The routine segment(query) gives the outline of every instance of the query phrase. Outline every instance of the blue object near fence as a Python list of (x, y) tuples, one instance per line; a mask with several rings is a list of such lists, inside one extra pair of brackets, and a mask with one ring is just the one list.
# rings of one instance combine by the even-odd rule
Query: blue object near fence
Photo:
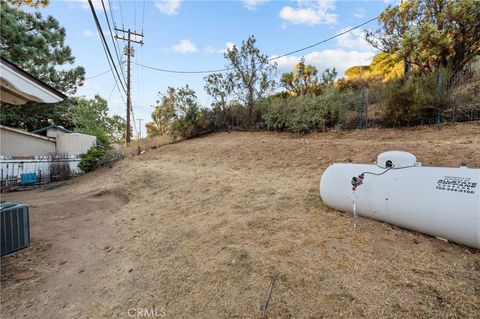
[(31, 185), (35, 185), (37, 182), (37, 174), (35, 173), (23, 173), (25, 174), (20, 174), (20, 185), (24, 186)]

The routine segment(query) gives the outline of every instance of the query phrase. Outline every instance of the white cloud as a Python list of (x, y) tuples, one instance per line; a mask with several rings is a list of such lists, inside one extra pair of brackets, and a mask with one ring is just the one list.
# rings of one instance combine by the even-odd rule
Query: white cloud
[(250, 10), (254, 10), (258, 8), (257, 7), (269, 1), (270, 0), (243, 0), (243, 3), (244, 7)]
[(210, 45), (208, 45), (205, 49), (206, 52), (211, 54), (216, 53), (221, 53), (219, 54), (227, 53), (227, 51), (232, 49), (235, 44), (233, 42), (227, 41), (229, 42), (226, 42), (224, 47), (219, 49), (220, 48), (216, 48)]
[(82, 32), (83, 36), (84, 36), (88, 38), (94, 38), (99, 39), (99, 35), (98, 32), (94, 31), (96, 32), (87, 29)]
[(172, 45), (171, 50), (175, 51), (175, 52), (183, 54), (192, 53), (197, 51), (197, 48), (195, 44), (190, 40), (187, 39), (183, 39), (179, 41), (179, 43)]
[(230, 50), (232, 50), (235, 45), (233, 42), (226, 42), (225, 46), (223, 50), (224, 54), (225, 53)]
[(364, 18), (365, 16), (365, 10), (361, 8), (359, 8), (354, 11), (353, 16), (357, 18)]
[(163, 13), (169, 15), (177, 15), (179, 11), (180, 5), (180, 1), (182, 0), (155, 0), (155, 5), (158, 10)]
[[(373, 51), (374, 49), (364, 38), (365, 34), (364, 30), (356, 29), (342, 35), (337, 38), (337, 45), (344, 48), (354, 49), (358, 50), (367, 51)], [(341, 28), (338, 33), (342, 33), (351, 28), (352, 27)]]
[(297, 9), (290, 6), (284, 6), (278, 15), (283, 19), (293, 24), (303, 24), (311, 26), (321, 24), (326, 24), (328, 25), (335, 24), (337, 20), (337, 14), (333, 13), (335, 6), (333, 1), (329, 0), (321, 0), (313, 1), (297, 0)]
[[(312, 52), (304, 56), (305, 59), (305, 63), (316, 66), (320, 72), (327, 68), (335, 68), (339, 76), (343, 76), (345, 70), (353, 66), (360, 65), (365, 65), (370, 63), (374, 55), (374, 52), (362, 52), (355, 50), (348, 51), (343, 49), (329, 49), (325, 50)], [(301, 56), (287, 56), (275, 60), (277, 63), (279, 72), (291, 72), (295, 64), (299, 62)]]

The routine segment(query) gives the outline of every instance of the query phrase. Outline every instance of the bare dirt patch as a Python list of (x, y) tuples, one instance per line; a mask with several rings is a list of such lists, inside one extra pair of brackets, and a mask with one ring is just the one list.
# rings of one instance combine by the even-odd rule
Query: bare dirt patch
[(365, 317), (372, 318), (475, 318), (480, 312), (480, 254), (475, 250), (360, 217), (358, 230), (351, 229), (351, 216), (327, 208), (321, 201), (318, 190), (319, 176), (330, 163), (350, 159), (355, 162), (372, 162), (381, 151), (397, 149), (413, 152), (424, 165), (457, 166), (464, 160), (472, 167), (480, 167), (480, 122), (437, 128), (395, 130), (373, 129), (344, 133), (313, 134), (299, 138), (288, 134), (268, 133), (222, 133), (168, 145), (80, 178), (76, 184), (45, 192), (41, 190), (6, 195), (7, 199), (31, 203), (32, 229), (32, 247), (2, 260), (2, 316), (24, 318), (74, 318), (127, 317), (129, 308), (163, 308), (167, 318), (202, 318), (237, 317), (260, 318), (271, 281), (275, 281), (266, 313), (271, 318)]

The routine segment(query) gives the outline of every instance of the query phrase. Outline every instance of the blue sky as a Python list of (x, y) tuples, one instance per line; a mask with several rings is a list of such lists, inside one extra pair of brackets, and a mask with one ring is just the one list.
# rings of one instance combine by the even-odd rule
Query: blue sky
[[(198, 70), (222, 68), (227, 64), (222, 54), (229, 46), (240, 43), (251, 35), (255, 35), (259, 49), (269, 56), (279, 55), (314, 43), (375, 17), (394, 1), (390, 0), (326, 1), (279, 1), (257, 0), (233, 1), (188, 1), (172, 0), (158, 1), (146, 0), (144, 9), (144, 0), (130, 1), (104, 0), (109, 18), (111, 9), (117, 27), (124, 27), (144, 33), (144, 46), (135, 45), (134, 62), (161, 68), (180, 70)], [(67, 31), (66, 43), (72, 48), (77, 64), (85, 67), (87, 79), (109, 69), (87, 0), (75, 0), (69, 1), (51, 0), (49, 7), (39, 10), (45, 15), (53, 15)], [(318, 67), (320, 71), (328, 67), (336, 67), (340, 75), (351, 65), (368, 64), (375, 52), (362, 38), (363, 30), (356, 30), (346, 35), (298, 54), (277, 60), (280, 74), (291, 70), (303, 55), (307, 62)], [(164, 92), (168, 86), (183, 86), (187, 84), (196, 91), (202, 105), (208, 106), (211, 101), (203, 89), (203, 75), (160, 73), (132, 64), (132, 98), (135, 117), (148, 121), (159, 92)], [(108, 73), (88, 80), (76, 94), (91, 97), (96, 94), (108, 99), (111, 114), (125, 115), (125, 105), (114, 85), (112, 75)], [(99, 0), (93, 2), (111, 49), (112, 48), (103, 9)], [(364, 28), (376, 28), (376, 21)], [(116, 42), (122, 50), (125, 43)]]

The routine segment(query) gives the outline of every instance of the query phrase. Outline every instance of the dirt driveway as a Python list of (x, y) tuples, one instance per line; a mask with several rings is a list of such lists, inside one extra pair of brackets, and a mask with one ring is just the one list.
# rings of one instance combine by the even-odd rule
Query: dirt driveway
[(3, 318), (128, 318), (148, 314), (168, 318), (260, 318), (270, 289), (271, 293), (266, 313), (269, 318), (406, 318), (476, 318), (480, 312), (480, 252), (468, 248), (360, 217), (358, 229), (352, 230), (350, 216), (327, 208), (319, 198), (318, 184), (321, 173), (331, 163), (350, 159), (356, 162), (372, 162), (379, 152), (398, 149), (414, 152), (423, 165), (456, 166), (464, 159), (472, 167), (480, 167), (480, 122), (437, 128), (390, 130), (369, 129), (359, 132), (314, 134), (300, 138), (287, 134), (265, 133), (222, 133), (165, 146), (82, 177), (61, 188), (12, 193), (2, 196), (8, 200), (28, 202), (31, 208), (32, 245), (27, 249), (1, 259), (1, 314)]

